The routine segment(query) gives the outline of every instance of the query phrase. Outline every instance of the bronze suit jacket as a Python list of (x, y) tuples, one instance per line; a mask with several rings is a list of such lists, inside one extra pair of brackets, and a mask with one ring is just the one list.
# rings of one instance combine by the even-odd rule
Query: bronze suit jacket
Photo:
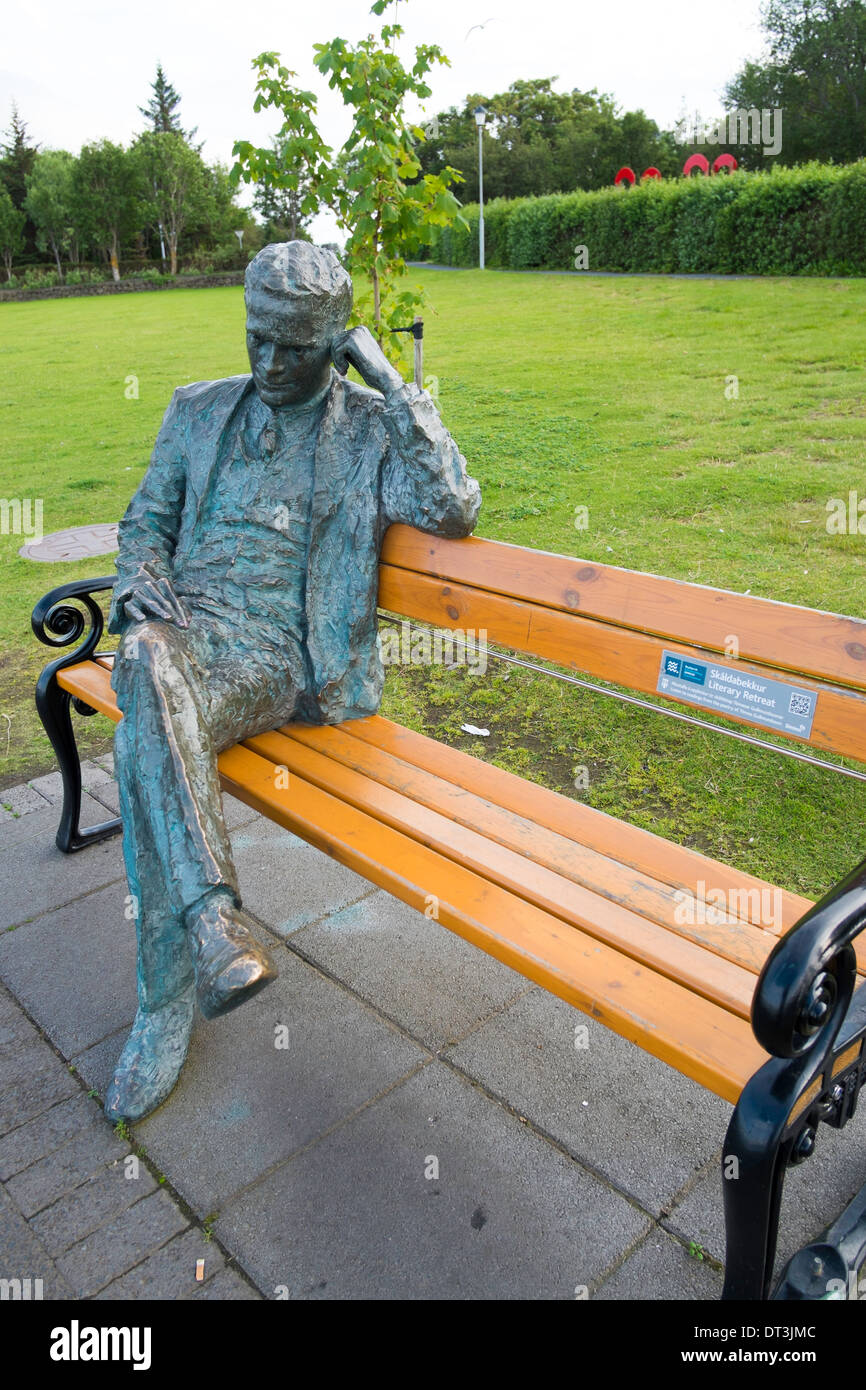
[[(314, 677), (313, 706), (321, 723), (334, 723), (375, 713), (380, 702), (385, 673), (377, 644), (378, 561), (384, 532), (392, 522), (401, 522), (438, 535), (463, 538), (474, 529), (480, 506), (480, 491), (428, 394), (407, 383), (386, 401), (381, 394), (348, 381), (333, 370), (315, 450), (311, 533), (306, 586), (307, 645)], [(147, 472), (120, 523), (116, 584), (109, 619), (109, 632), (122, 632), (128, 624), (121, 607), (146, 564), (152, 572), (169, 577), (190, 542), (212, 470), (236, 439), (238, 408), (254, 387), (249, 374), (177, 388), (165, 415)]]

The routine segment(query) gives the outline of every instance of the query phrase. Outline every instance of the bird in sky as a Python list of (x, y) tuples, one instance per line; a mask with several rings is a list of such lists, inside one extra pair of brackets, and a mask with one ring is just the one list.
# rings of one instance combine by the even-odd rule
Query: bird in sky
[(466, 39), (468, 40), (469, 35), (476, 29), (483, 29), (488, 24), (494, 21), (496, 17), (492, 17), (482, 23), (472, 26), (469, 31), (467, 31)]

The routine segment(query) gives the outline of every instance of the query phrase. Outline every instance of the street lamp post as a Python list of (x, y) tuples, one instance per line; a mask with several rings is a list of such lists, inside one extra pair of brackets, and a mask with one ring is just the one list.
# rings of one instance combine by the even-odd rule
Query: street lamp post
[(487, 113), (486, 109), (482, 106), (477, 106), (474, 111), (475, 119), (478, 129), (479, 142), (478, 155), (479, 179), (479, 265), (480, 269), (485, 269), (484, 221), (483, 174), (483, 130)]

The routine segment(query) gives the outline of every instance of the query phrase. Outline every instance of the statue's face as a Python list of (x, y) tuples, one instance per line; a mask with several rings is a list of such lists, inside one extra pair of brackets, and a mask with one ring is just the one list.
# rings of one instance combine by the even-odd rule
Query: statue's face
[(273, 297), (253, 294), (247, 304), (247, 349), (255, 387), (262, 401), (271, 408), (302, 403), (316, 395), (328, 383), (331, 367), (331, 340), (340, 325), (323, 319), (320, 313), (313, 313), (305, 302), (299, 299), (275, 302)]

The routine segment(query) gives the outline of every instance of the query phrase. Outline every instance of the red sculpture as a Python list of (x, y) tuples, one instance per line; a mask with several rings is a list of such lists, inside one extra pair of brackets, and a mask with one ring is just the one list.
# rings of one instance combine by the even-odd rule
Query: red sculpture
[(683, 175), (689, 177), (694, 169), (699, 169), (703, 175), (709, 175), (709, 163), (706, 157), (700, 153), (693, 153), (686, 161), (683, 167)]
[[(696, 152), (687, 159), (683, 167), (683, 176), (688, 177), (697, 169), (704, 175), (710, 175), (710, 165), (706, 156)], [(723, 171), (732, 172), (738, 168), (738, 163), (734, 156), (729, 153), (722, 153), (715, 158), (712, 167), (712, 173), (715, 174)], [(614, 180), (615, 187), (622, 184), (628, 187), (634, 186), (637, 177), (630, 166), (623, 166), (617, 173)], [(647, 179), (663, 179), (660, 170), (654, 166), (648, 166), (641, 176), (641, 182)]]

